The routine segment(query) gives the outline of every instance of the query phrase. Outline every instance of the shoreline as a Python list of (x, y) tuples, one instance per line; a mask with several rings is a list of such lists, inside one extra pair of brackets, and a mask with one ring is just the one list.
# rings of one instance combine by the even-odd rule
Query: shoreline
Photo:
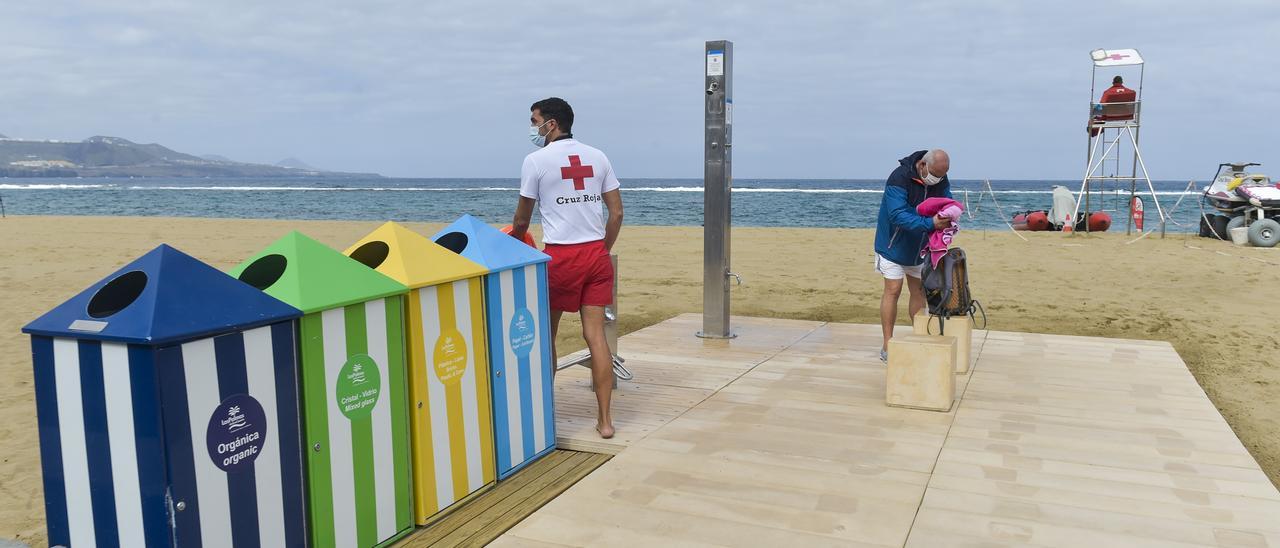
[[(1163, 241), (1156, 234), (1131, 244), (1122, 232), (1067, 237), (1050, 233), (1023, 233), (1028, 243), (1006, 230), (962, 230), (955, 241), (969, 253), (972, 293), (985, 305), (992, 330), (1171, 341), (1199, 383), (1274, 483), (1280, 483), (1280, 411), (1268, 402), (1280, 401), (1280, 372), (1270, 364), (1280, 363), (1280, 335), (1257, 331), (1258, 322), (1276, 315), (1251, 304), (1253, 288), (1280, 287), (1280, 250), (1248, 248), (1172, 231)], [(160, 243), (167, 243), (224, 271), (294, 228), (340, 250), (380, 225), (381, 221), (312, 221), (183, 217), (10, 216), (0, 220), (0, 297), (9, 313), (0, 318), (1, 371), (12, 381), (0, 387), (0, 434), (11, 440), (0, 464), (0, 537), (36, 544), (44, 541), (44, 520), (29, 342), (20, 327)], [(733, 314), (856, 323), (877, 323), (881, 280), (872, 268), (871, 228), (734, 227), (733, 269), (744, 277), (744, 286), (732, 289)], [(619, 329), (623, 334), (686, 312), (700, 312), (702, 275), (701, 226), (628, 226), (619, 239)], [(562, 356), (583, 347), (575, 320), (567, 315), (558, 342)], [(402, 223), (429, 236), (446, 223)], [(905, 319), (905, 297), (900, 303), (899, 324)]]

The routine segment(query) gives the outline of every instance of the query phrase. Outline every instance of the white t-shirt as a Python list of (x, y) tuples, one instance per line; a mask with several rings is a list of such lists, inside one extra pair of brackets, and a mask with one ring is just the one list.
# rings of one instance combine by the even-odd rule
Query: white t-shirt
[(548, 144), (544, 147), (527, 155), (522, 166), (520, 196), (537, 200), (543, 226), (543, 242), (549, 244), (573, 244), (602, 240), (606, 236), (602, 193), (618, 189), (620, 185), (605, 154), (599, 150), (572, 139), (563, 139)]

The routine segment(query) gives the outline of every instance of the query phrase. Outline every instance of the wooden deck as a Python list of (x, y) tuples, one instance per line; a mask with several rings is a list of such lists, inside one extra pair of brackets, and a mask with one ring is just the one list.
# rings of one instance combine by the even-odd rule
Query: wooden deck
[[(626, 365), (634, 374), (634, 380), (619, 383), (612, 402), (616, 433), (614, 438), (603, 441), (595, 430), (597, 403), (591, 387), (589, 370), (584, 367), (573, 367), (559, 372), (556, 379), (557, 445), (563, 449), (614, 454), (642, 439), (703, 401), (756, 366), (772, 358), (822, 326), (822, 322), (741, 318), (733, 325), (740, 338), (729, 340), (702, 340), (692, 335), (701, 328), (701, 316), (684, 315), (629, 334), (618, 344)], [(568, 361), (586, 354), (584, 349), (561, 360)]]
[(1280, 497), (1167, 343), (993, 332), (975, 332), (973, 372), (958, 378), (958, 402), (948, 414), (885, 407), (877, 326), (737, 318), (739, 340), (705, 341), (692, 337), (700, 318), (688, 314), (624, 337), (619, 348), (636, 377), (615, 392), (617, 438), (600, 441), (592, 428), (595, 408), (584, 369), (565, 371), (557, 381), (558, 438), (562, 446), (618, 453), (615, 457), (499, 538), (498, 546), (928, 546), (1280, 546)]
[(594, 470), (609, 459), (609, 455), (558, 450), (552, 452), (521, 470), (505, 481), (485, 491), (439, 520), (424, 528), (419, 529), (395, 545), (398, 548), (417, 548), (465, 546), (484, 546)]

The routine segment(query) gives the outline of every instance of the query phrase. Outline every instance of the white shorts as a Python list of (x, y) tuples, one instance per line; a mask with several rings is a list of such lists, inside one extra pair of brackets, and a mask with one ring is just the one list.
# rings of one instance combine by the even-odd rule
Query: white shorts
[(903, 266), (888, 260), (878, 254), (875, 254), (876, 266), (876, 271), (883, 275), (884, 278), (892, 280), (901, 280), (908, 276), (919, 279), (922, 273), (923, 263), (913, 266)]

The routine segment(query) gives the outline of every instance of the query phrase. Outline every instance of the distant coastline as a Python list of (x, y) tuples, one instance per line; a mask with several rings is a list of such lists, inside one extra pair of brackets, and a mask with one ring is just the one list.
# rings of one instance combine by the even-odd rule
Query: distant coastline
[(380, 174), (336, 172), (313, 168), (294, 158), (287, 158), (274, 165), (238, 162), (219, 156), (197, 156), (175, 151), (159, 144), (139, 144), (119, 137), (97, 136), (80, 141), (17, 139), (0, 135), (0, 178), (93, 178), (110, 177), (177, 178), (225, 178), (248, 177), (258, 178), (371, 179), (383, 178)]

